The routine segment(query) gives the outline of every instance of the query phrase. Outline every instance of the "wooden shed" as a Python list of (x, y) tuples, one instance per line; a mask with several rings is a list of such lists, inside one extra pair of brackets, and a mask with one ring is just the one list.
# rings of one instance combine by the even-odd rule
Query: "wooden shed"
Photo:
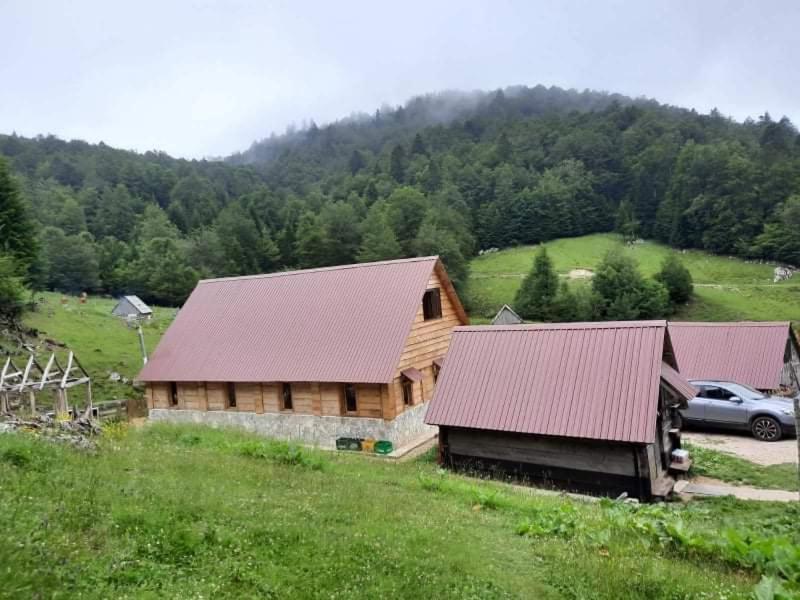
[(675, 463), (672, 452), (680, 447), (680, 433), (673, 426), (674, 415), (696, 392), (678, 373), (665, 321), (467, 327), (456, 328), (426, 421), (439, 427), (440, 460), (444, 465), (465, 470), (492, 471), (566, 489), (615, 496), (623, 492), (644, 500), (669, 494), (677, 474), (688, 469), (689, 462)]
[(133, 295), (121, 296), (112, 311), (112, 315), (124, 318), (143, 318), (147, 319), (151, 318), (153, 313), (152, 309), (137, 296)]
[(523, 323), (523, 319), (506, 303), (496, 314), (491, 323), (493, 325), (515, 325)]
[(179, 420), (181, 412), (192, 412), (192, 421), (243, 425), (271, 436), (289, 438), (330, 447), (338, 437), (374, 437), (400, 444), (431, 429), (422, 422), (454, 327), (469, 321), (440, 260), (436, 256), (200, 281), (137, 379), (145, 382), (152, 417), (165, 418), (164, 410)]

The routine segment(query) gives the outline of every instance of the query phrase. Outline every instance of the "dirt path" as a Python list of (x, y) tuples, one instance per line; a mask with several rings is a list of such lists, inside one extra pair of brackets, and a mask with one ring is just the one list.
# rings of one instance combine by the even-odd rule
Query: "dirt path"
[(700, 476), (688, 481), (683, 481), (676, 484), (675, 491), (683, 495), (694, 496), (733, 496), (740, 499), (747, 500), (789, 502), (797, 502), (800, 496), (796, 491), (765, 489), (734, 485), (715, 479)]
[(797, 446), (795, 438), (786, 438), (777, 442), (761, 442), (744, 433), (718, 433), (683, 431), (681, 435), (683, 440), (694, 445), (725, 452), (755, 463), (766, 466), (778, 464), (798, 462)]

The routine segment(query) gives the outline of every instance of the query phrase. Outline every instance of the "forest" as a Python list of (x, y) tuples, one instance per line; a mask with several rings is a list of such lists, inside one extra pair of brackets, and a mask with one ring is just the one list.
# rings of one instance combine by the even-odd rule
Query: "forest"
[(506, 247), (617, 229), (629, 238), (653, 238), (678, 248), (697, 248), (716, 253), (800, 264), (800, 136), (791, 121), (765, 115), (739, 123), (715, 111), (707, 114), (613, 94), (536, 86), (475, 93), (448, 92), (414, 98), (401, 107), (383, 107), (371, 115), (355, 115), (321, 127), (313, 122), (254, 143), (248, 150), (222, 160), (183, 160), (157, 152), (138, 153), (51, 136), (0, 135), (0, 275), (6, 288), (52, 289), (69, 292), (134, 293), (157, 304), (180, 305), (198, 279), (430, 254), (441, 254), (457, 287), (466, 282), (469, 259), (482, 249)]

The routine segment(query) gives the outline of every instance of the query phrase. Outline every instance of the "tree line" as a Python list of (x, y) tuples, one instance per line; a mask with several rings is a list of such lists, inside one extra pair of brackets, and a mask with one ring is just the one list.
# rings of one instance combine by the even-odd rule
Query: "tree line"
[(27, 264), (14, 270), (28, 286), (76, 292), (135, 293), (155, 303), (180, 304), (198, 279), (439, 253), (459, 288), (468, 276), (468, 259), (480, 249), (539, 243), (554, 238), (617, 229), (628, 237), (652, 237), (676, 247), (695, 247), (714, 252), (800, 263), (800, 135), (788, 119), (773, 120), (768, 114), (740, 124), (714, 111), (706, 115), (653, 102), (588, 91), (578, 92), (538, 86), (477, 94), (446, 94), (416, 98), (405, 105), (319, 127), (315, 124), (254, 144), (249, 151), (222, 161), (188, 161), (153, 152), (141, 154), (52, 137), (0, 136), (0, 152), (29, 224), (31, 257), (3, 259)]

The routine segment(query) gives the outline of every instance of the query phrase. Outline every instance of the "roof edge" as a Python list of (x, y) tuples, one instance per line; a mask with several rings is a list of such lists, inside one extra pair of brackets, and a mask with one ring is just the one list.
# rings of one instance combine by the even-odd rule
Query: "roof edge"
[(296, 275), (356, 268), (365, 268), (390, 264), (400, 264), (416, 262), (435, 261), (439, 260), (439, 256), (428, 256), (424, 257), (414, 257), (410, 258), (371, 262), (343, 265), (286, 271), (280, 271), (269, 273), (207, 279), (199, 280), (197, 285), (231, 281), (257, 279)]
[(685, 322), (669, 321), (668, 324), (673, 327), (730, 327), (734, 326), (743, 327), (791, 327), (791, 321), (740, 321), (718, 322), (705, 322), (701, 321), (695, 322)]
[(486, 325), (460, 326), (455, 328), (453, 332), (465, 332), (488, 333), (503, 331), (531, 331), (609, 329), (632, 328), (644, 328), (648, 327), (659, 328), (666, 328), (668, 323), (664, 320), (648, 320), (646, 321), (618, 321), (596, 322), (552, 323), (508, 325)]

